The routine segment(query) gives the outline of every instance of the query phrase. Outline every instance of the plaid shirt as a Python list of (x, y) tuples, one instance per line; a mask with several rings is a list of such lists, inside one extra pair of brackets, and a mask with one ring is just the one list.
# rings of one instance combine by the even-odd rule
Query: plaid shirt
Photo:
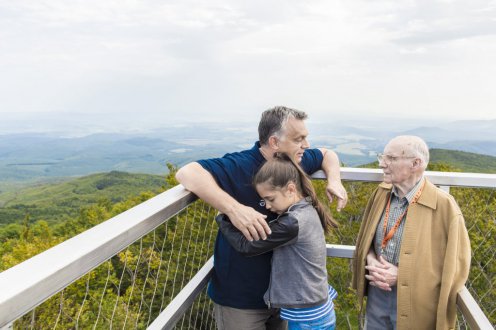
[[(374, 249), (378, 258), (382, 254), (385, 260), (397, 266), (398, 266), (401, 244), (402, 235), (407, 215), (405, 214), (399, 226), (391, 239), (388, 242), (383, 252), (381, 247), (384, 236), (384, 230), (383, 228), (385, 219), (385, 208), (384, 210), (376, 230), (374, 241)], [(392, 192), (390, 198), (391, 199), (389, 216), (387, 220), (387, 225), (386, 232), (389, 232), (394, 225), (399, 216), (407, 209), (415, 195), (422, 185), (423, 177), (403, 198), (399, 198), (396, 188), (393, 186)]]

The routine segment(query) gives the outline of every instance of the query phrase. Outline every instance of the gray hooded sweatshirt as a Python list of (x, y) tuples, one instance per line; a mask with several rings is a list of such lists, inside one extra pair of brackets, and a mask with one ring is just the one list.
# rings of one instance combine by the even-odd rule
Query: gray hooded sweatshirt
[(241, 232), (232, 225), (226, 216), (222, 214), (216, 217), (220, 230), (235, 250), (248, 257), (258, 255), (273, 250), (271, 275), (269, 287), (264, 295), (264, 300), (269, 307), (304, 308), (322, 305), (328, 298), (328, 288), (326, 264), (326, 246), (324, 232), (317, 212), (311, 203), (311, 198), (307, 197), (294, 204), (284, 213), (269, 223), (272, 232), (266, 240), (248, 241)]

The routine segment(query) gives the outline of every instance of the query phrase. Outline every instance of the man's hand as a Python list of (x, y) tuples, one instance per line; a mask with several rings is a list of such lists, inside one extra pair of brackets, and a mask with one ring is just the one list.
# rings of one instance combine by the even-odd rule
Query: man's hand
[(369, 264), (369, 254), (367, 257), (367, 266), (365, 267), (369, 272), (369, 274), (365, 276), (371, 286), (375, 286), (383, 290), (387, 291), (391, 291), (391, 287), (397, 284), (398, 271), (398, 267), (386, 261), (381, 255), (378, 260), (376, 258), (374, 262), (371, 258), (371, 263)]
[(342, 208), (346, 206), (348, 199), (347, 193), (345, 189), (340, 180), (334, 181), (336, 180), (330, 180), (327, 184), (326, 189), (326, 193), (328, 198), (331, 203), (335, 197), (336, 199), (337, 197), (337, 211), (340, 212)]
[(243, 233), (247, 240), (251, 241), (260, 239), (260, 237), (265, 240), (271, 232), (267, 222), (265, 220), (266, 216), (258, 212), (254, 209), (241, 204), (234, 209), (230, 212), (225, 214), (229, 217), (232, 224), (239, 230)]

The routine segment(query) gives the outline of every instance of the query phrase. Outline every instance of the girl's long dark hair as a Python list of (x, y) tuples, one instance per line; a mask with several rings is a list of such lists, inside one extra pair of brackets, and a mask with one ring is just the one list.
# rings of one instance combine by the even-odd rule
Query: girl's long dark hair
[(293, 182), (296, 186), (297, 190), (305, 197), (310, 197), (315, 208), (318, 214), (323, 228), (325, 232), (328, 232), (330, 227), (337, 227), (337, 223), (332, 217), (328, 210), (318, 199), (310, 178), (307, 175), (295, 161), (285, 153), (275, 153), (273, 159), (266, 162), (255, 175), (253, 182), (255, 186), (258, 184), (266, 183), (270, 185), (274, 188), (284, 188), (289, 182)]

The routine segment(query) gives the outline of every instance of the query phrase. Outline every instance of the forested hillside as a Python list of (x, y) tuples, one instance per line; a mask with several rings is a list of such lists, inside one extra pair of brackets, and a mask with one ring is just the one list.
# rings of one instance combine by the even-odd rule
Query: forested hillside
[(156, 193), (165, 189), (165, 181), (164, 176), (143, 174), (133, 174), (122, 172), (113, 171), (111, 172), (91, 175), (56, 184), (46, 184), (22, 189), (15, 191), (0, 194), (0, 226), (10, 224), (20, 224), (29, 216), (29, 222), (35, 222), (39, 220), (43, 220), (50, 224), (58, 223), (76, 217), (82, 208), (98, 203), (106, 203), (113, 204), (123, 201), (144, 191), (148, 191)]
[(440, 149), (431, 149), (430, 151), (431, 163), (441, 163), (448, 164), (452, 167), (457, 168), (464, 172), (487, 173), (496, 173), (496, 157), (461, 151)]

